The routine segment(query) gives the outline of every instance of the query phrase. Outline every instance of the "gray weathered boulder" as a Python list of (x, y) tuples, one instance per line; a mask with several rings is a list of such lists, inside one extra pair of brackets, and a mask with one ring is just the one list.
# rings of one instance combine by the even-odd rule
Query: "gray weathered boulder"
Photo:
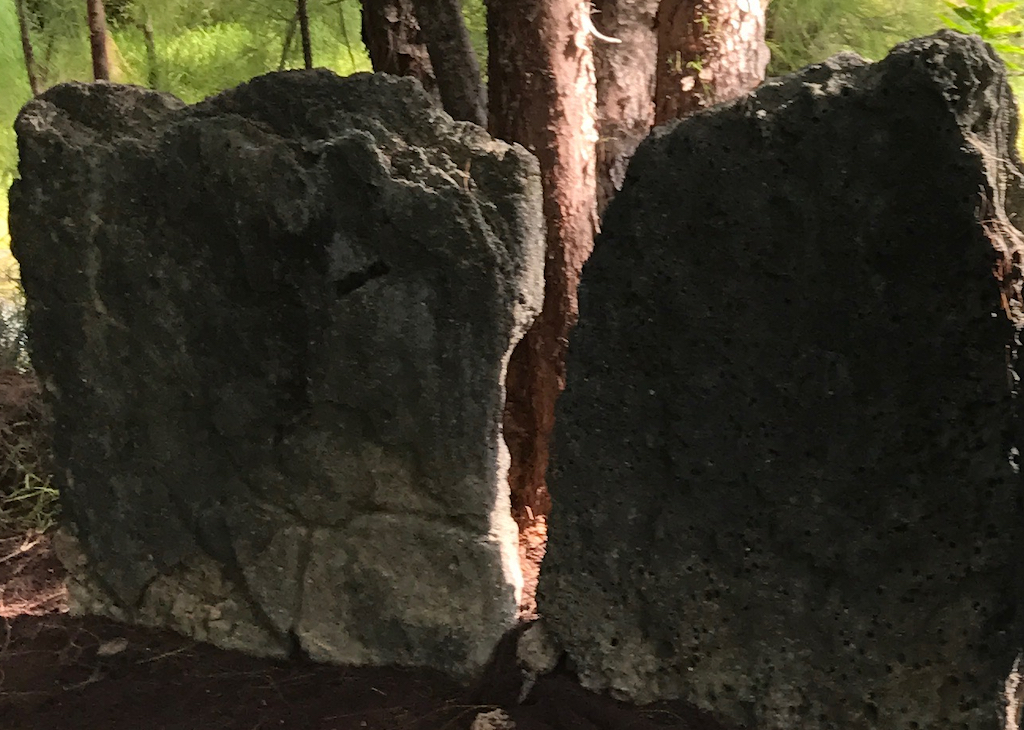
[(539, 611), (588, 686), (640, 701), (681, 696), (740, 725), (768, 730), (995, 728), (1004, 684), (1020, 646), (1021, 480), (1016, 474), (1015, 332), (1021, 323), (1021, 167), (1014, 149), (1017, 113), (1001, 62), (978, 39), (945, 32), (902, 44), (876, 65), (847, 54), (764, 85), (745, 98), (655, 131), (637, 153), (582, 278), (579, 325), (571, 342), (567, 389), (559, 404), (550, 486), (554, 507), (539, 588)]
[(11, 231), (27, 297), (32, 354), (52, 406), (63, 503), (71, 525), (60, 547), (71, 570), (77, 608), (173, 628), (220, 645), (283, 657), (300, 649), (315, 659), (344, 663), (426, 665), (464, 675), (483, 665), (500, 635), (514, 622), (521, 581), (506, 481), (507, 453), (500, 435), (505, 364), (511, 349), (539, 309), (542, 296), (543, 244), (539, 173), (533, 157), (439, 111), (412, 80), (364, 74), (345, 79), (319, 71), (270, 74), (191, 107), (168, 95), (108, 84), (58, 86), (27, 105), (17, 120), (21, 178), (11, 193)]

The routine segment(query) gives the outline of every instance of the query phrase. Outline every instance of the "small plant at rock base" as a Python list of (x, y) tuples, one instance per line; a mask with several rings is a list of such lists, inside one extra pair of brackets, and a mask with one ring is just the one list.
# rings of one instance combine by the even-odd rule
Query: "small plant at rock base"
[(0, 524), (3, 528), (2, 533), (13, 532), (43, 533), (55, 526), (60, 510), (58, 490), (50, 484), (49, 479), (30, 472), (26, 472), (20, 485), (7, 493), (0, 495)]
[(49, 419), (41, 397), (41, 388), (34, 373), (8, 366), (0, 370), (0, 537), (16, 534), (45, 532), (55, 524), (59, 513), (59, 494), (52, 481), (52, 468), (48, 434)]
[(1024, 31), (1024, 25), (1007, 23), (1003, 17), (1008, 13), (1019, 9), (1019, 1), (993, 3), (991, 0), (963, 0), (959, 2), (944, 0), (952, 14), (944, 14), (939, 17), (947, 26), (962, 33), (977, 35), (992, 46), (1002, 57), (1008, 68), (1018, 72), (1024, 69), (1012, 59), (1018, 59), (1024, 56), (1024, 49), (1016, 42)]

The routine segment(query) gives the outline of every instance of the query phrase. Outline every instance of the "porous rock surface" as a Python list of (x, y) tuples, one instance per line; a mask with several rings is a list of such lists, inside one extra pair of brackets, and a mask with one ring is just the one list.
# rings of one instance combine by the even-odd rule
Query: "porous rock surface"
[(539, 589), (539, 611), (587, 685), (639, 701), (683, 697), (737, 725), (768, 730), (996, 728), (1006, 680), (1020, 646), (1021, 479), (1015, 474), (1015, 334), (1021, 321), (1021, 167), (1014, 149), (1016, 110), (1001, 62), (977, 39), (945, 32), (902, 44), (876, 65), (846, 54), (765, 84), (749, 96), (658, 130), (639, 148), (582, 277), (579, 325), (570, 346), (567, 389), (559, 403), (550, 487), (554, 505)]
[(59, 546), (72, 571), (72, 594), (78, 608), (169, 627), (220, 645), (279, 657), (302, 651), (315, 659), (340, 663), (425, 665), (464, 675), (480, 667), (515, 617), (521, 581), (506, 481), (507, 455), (500, 433), (505, 365), (511, 349), (539, 310), (542, 296), (543, 238), (538, 167), (526, 150), (495, 141), (475, 125), (453, 122), (410, 80), (367, 74), (341, 79), (326, 71), (273, 73), (190, 107), (166, 94), (110, 84), (58, 86), (28, 104), (17, 119), (21, 178), (11, 193), (11, 231), (27, 297), (33, 361), (45, 384), (55, 421), (54, 448), (69, 527)]

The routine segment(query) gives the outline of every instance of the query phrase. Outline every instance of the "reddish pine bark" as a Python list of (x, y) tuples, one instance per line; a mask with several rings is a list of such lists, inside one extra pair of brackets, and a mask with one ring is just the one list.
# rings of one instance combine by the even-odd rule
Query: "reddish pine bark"
[(589, 3), (578, 0), (491, 0), (487, 3), (489, 54), (489, 110), (491, 134), (501, 139), (522, 144), (539, 158), (542, 175), (548, 246), (545, 269), (545, 300), (542, 313), (514, 351), (508, 368), (505, 438), (511, 454), (510, 483), (514, 515), (522, 526), (529, 522), (529, 512), (546, 515), (551, 505), (544, 480), (557, 398), (564, 386), (568, 335), (577, 318), (577, 290), (582, 267), (592, 248), (595, 229), (595, 79), (589, 32)]
[(765, 41), (765, 3), (761, 0), (661, 0), (656, 19), (658, 54), (655, 99), (655, 123), (660, 124), (709, 106), (736, 98), (750, 91), (763, 81), (770, 54)]
[(657, 42), (654, 26), (658, 0), (595, 0), (593, 22), (598, 31), (611, 40), (595, 39), (594, 50), (597, 87), (597, 125), (599, 138), (597, 148), (597, 200), (599, 212), (603, 212), (610, 200), (621, 187), (629, 160), (639, 144), (647, 135), (654, 122), (654, 97)]

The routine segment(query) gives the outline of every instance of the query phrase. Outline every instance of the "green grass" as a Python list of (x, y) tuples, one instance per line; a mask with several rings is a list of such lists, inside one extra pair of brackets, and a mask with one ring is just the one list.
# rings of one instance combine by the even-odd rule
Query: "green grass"
[(0, 492), (0, 533), (7, 534), (34, 533), (44, 533), (56, 526), (60, 515), (59, 490), (51, 484), (50, 476), (25, 473), (22, 482), (10, 491)]

